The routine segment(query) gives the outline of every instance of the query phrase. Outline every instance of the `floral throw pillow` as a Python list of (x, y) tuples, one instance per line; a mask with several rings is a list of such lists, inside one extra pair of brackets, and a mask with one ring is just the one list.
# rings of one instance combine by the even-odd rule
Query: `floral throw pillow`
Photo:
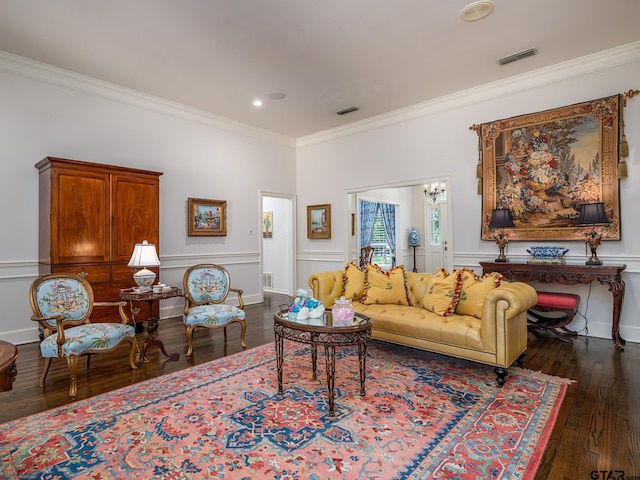
[(375, 304), (383, 304), (408, 305), (407, 295), (405, 283), (405, 274), (403, 266), (398, 266), (386, 271), (382, 270), (379, 266), (370, 264), (366, 269), (365, 294), (361, 302), (368, 305)]
[(353, 301), (359, 300), (363, 297), (365, 289), (365, 271), (361, 270), (353, 261), (347, 264), (343, 273), (343, 284), (342, 295), (346, 298), (350, 299)]
[(460, 271), (456, 270), (449, 275), (445, 269), (440, 269), (434, 276), (423, 297), (421, 303), (422, 308), (442, 316), (452, 316), (456, 311), (456, 306), (458, 302), (460, 291), (461, 278)]
[(488, 293), (494, 289), (500, 286), (503, 277), (502, 274), (495, 272), (489, 273), (481, 277), (477, 276), (473, 270), (466, 269), (461, 271), (462, 281), (459, 301), (456, 307), (456, 313), (463, 315), (470, 315), (481, 319), (484, 300)]

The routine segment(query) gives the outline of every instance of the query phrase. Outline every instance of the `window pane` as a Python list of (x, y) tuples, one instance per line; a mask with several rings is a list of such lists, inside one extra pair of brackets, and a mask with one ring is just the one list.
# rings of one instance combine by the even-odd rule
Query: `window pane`
[(440, 245), (440, 224), (439, 220), (440, 212), (439, 208), (431, 208), (430, 211), (430, 229), (431, 245), (437, 246)]

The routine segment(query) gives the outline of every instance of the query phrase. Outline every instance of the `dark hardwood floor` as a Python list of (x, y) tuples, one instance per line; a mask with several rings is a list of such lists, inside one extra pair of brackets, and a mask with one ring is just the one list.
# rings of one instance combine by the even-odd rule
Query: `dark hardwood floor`
[[(571, 344), (564, 343), (545, 333), (529, 333), (529, 346), (525, 364), (528, 369), (575, 380), (569, 387), (540, 467), (535, 479), (592, 479), (619, 478), (640, 480), (640, 344), (628, 342), (624, 352), (615, 351), (612, 340), (580, 337)], [(134, 372), (127, 366), (127, 346), (122, 346), (122, 354), (94, 356), (88, 371), (81, 362), (78, 377), (78, 400), (159, 376), (241, 351), (238, 325), (228, 326), (228, 342), (224, 343), (222, 330), (199, 329), (194, 336), (194, 354), (192, 359), (185, 358), (186, 342), (184, 327), (179, 317), (160, 321), (159, 335), (169, 353), (178, 352), (181, 357), (176, 361), (167, 360), (155, 347), (150, 349), (147, 362)], [(20, 345), (17, 361), (18, 375), (12, 391), (0, 393), (0, 423), (56, 407), (73, 401), (68, 397), (68, 373), (66, 362), (54, 360), (44, 388), (37, 386), (43, 363), (37, 343)], [(247, 306), (247, 349), (273, 341), (273, 314), (281, 304), (289, 302), (289, 297), (278, 295), (266, 295), (264, 304)], [(146, 334), (140, 333), (137, 340), (141, 344)]]

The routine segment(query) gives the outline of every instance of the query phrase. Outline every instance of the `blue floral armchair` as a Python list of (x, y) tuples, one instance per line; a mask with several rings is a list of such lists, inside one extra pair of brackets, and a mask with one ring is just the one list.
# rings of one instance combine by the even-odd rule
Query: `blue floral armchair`
[[(183, 320), (186, 326), (186, 332), (188, 345), (187, 356), (191, 356), (193, 349), (193, 334), (195, 327), (224, 328), (224, 338), (227, 339), (227, 325), (236, 322), (241, 325), (241, 346), (246, 349), (244, 337), (246, 329), (244, 306), (242, 296), (243, 290), (230, 287), (230, 275), (224, 267), (213, 264), (200, 264), (190, 267), (184, 274), (183, 283), (185, 299), (185, 304)], [(239, 306), (232, 306), (224, 303), (230, 291), (237, 294)]]
[[(52, 362), (52, 358), (66, 358), (70, 375), (69, 397), (77, 396), (77, 372), (78, 360), (81, 355), (105, 352), (113, 349), (125, 340), (130, 343), (129, 354), (129, 362), (132, 369), (136, 369), (135, 357), (137, 349), (134, 326), (129, 325), (124, 308), (127, 302), (95, 302), (92, 288), (89, 282), (78, 276), (70, 274), (51, 274), (36, 279), (32, 284), (30, 290), (30, 300), (33, 313), (31, 319), (38, 322), (43, 327), (44, 337), (40, 345), (41, 354), (46, 359), (40, 381), (40, 387), (44, 387), (44, 383)], [(90, 323), (90, 316), (94, 307), (119, 306), (121, 323)], [(89, 358), (86, 365), (89, 367)]]

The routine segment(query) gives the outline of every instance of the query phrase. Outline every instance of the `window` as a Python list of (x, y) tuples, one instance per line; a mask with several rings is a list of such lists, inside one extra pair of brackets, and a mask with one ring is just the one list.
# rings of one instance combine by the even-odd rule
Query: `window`
[(375, 217), (372, 237), (371, 246), (374, 247), (374, 252), (372, 262), (384, 269), (389, 269), (393, 266), (394, 260), (384, 227), (380, 209), (378, 209)]
[(437, 207), (430, 207), (429, 210), (429, 225), (430, 241), (432, 246), (439, 246), (441, 242), (440, 233), (440, 209)]

